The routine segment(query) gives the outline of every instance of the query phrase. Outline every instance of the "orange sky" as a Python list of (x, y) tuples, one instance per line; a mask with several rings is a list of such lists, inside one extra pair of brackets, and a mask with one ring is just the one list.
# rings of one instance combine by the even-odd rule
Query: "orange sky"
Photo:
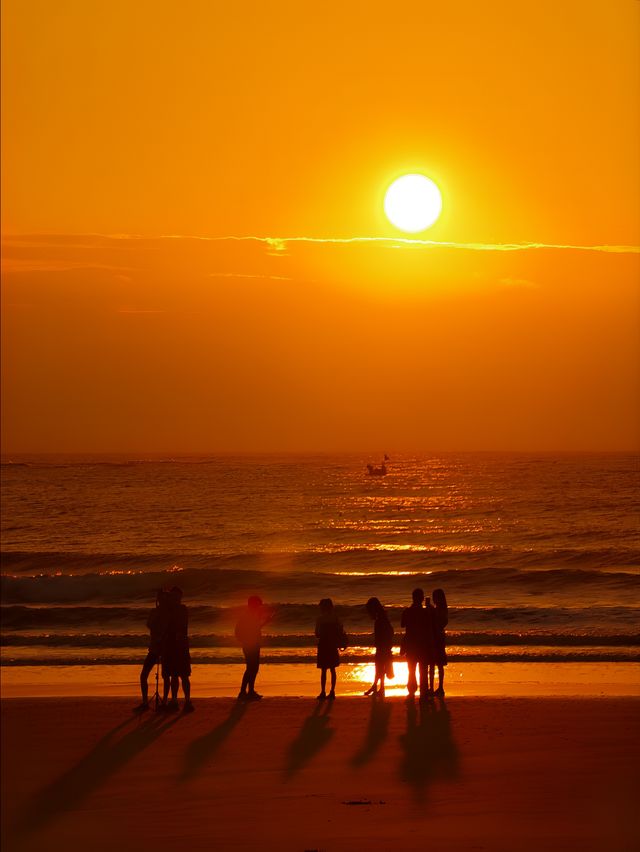
[[(313, 13), (300, 2), (235, 4), (58, 0), (6, 0), (3, 4), (3, 451), (134, 451), (480, 449), (628, 449), (640, 446), (640, 255), (626, 248), (640, 245), (639, 2), (401, 4), (327, 3)], [(419, 238), (458, 244), (454, 247), (330, 240), (402, 236), (383, 219), (382, 198), (390, 179), (407, 171), (425, 171), (443, 191), (444, 216)], [(314, 237), (328, 242), (195, 241), (195, 237)], [(538, 243), (560, 247), (502, 251), (504, 243)], [(615, 252), (563, 247), (620, 246)]]

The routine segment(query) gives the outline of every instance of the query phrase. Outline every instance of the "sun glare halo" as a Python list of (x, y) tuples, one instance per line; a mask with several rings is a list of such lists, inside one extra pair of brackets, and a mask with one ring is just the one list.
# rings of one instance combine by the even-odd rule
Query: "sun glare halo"
[(386, 216), (393, 225), (403, 231), (410, 233), (416, 233), (424, 230), (433, 225), (440, 215), (442, 208), (442, 197), (440, 191), (434, 182), (422, 174), (406, 174), (395, 180), (389, 187), (385, 195), (384, 208)]

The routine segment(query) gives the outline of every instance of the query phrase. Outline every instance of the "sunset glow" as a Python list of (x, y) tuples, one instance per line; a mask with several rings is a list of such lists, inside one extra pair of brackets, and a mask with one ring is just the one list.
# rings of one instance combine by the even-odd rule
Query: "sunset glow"
[[(638, 162), (637, 4), (563, 4), (565, 23), (556, 26), (556, 4), (492, 13), (472, 2), (434, 8), (412, 1), (398, 18), (379, 5), (337, 7), (339, 32), (331, 15), (309, 16), (280, 4), (252, 7), (250, 20), (234, 5), (197, 4), (189, 15), (166, 3), (8, 1), (3, 6), (3, 289), (3, 452), (200, 452), (410, 449), (469, 450), (624, 450), (638, 446), (640, 332)], [(441, 73), (451, 65), (451, 32), (455, 32), (455, 73)], [(580, 20), (580, 39), (569, 39), (572, 20)]]

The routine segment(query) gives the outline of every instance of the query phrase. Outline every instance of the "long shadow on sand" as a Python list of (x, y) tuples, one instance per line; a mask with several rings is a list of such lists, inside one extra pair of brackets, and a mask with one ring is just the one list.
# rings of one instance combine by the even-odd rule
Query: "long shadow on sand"
[(235, 701), (228, 716), (219, 724), (208, 733), (191, 742), (188, 747), (185, 757), (185, 765), (179, 779), (181, 782), (185, 782), (201, 771), (205, 764), (215, 753), (242, 718), (247, 709), (247, 703), (242, 701)]
[(417, 798), (422, 801), (425, 797), (428, 785), (436, 779), (455, 779), (459, 774), (458, 750), (453, 737), (451, 726), (451, 716), (443, 700), (416, 703), (412, 700), (407, 703), (407, 731), (400, 738), (404, 753), (400, 774), (403, 781), (412, 786)]
[(383, 699), (374, 697), (371, 701), (371, 710), (365, 738), (362, 744), (351, 759), (351, 766), (356, 767), (361, 767), (371, 760), (386, 738), (392, 709), (392, 703)]
[[(16, 835), (27, 835), (40, 830), (62, 813), (77, 809), (81, 802), (104, 783), (114, 773), (152, 743), (177, 721), (179, 717), (153, 716), (141, 722), (128, 718), (104, 735), (90, 752), (75, 766), (37, 793), (18, 816), (13, 828)], [(136, 726), (125, 732), (118, 739), (118, 734), (131, 724)]]
[(285, 776), (287, 780), (291, 778), (320, 750), (327, 744), (334, 734), (334, 730), (329, 727), (330, 720), (329, 715), (333, 701), (317, 702), (312, 713), (305, 721), (298, 735), (289, 748)]

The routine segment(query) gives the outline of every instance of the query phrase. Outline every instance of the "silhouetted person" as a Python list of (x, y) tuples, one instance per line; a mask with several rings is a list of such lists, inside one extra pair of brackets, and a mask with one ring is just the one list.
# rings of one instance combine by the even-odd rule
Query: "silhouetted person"
[(235, 634), (241, 645), (245, 659), (245, 670), (238, 698), (240, 700), (259, 700), (263, 697), (255, 691), (255, 682), (260, 664), (260, 653), (262, 636), (261, 629), (274, 615), (273, 611), (265, 610), (261, 598), (257, 596), (251, 596), (248, 600), (246, 609), (241, 613), (235, 628)]
[(448, 607), (445, 592), (441, 589), (435, 589), (433, 592), (433, 606), (432, 610), (433, 622), (434, 652), (434, 664), (438, 667), (439, 684), (435, 694), (440, 696), (444, 696), (444, 668), (447, 664), (446, 643), (445, 629), (448, 623)]
[(364, 695), (378, 695), (384, 698), (385, 690), (385, 677), (393, 677), (392, 651), (394, 634), (393, 628), (379, 599), (373, 596), (367, 601), (366, 610), (374, 621), (375, 669), (375, 679), (371, 687), (366, 691)]
[(421, 697), (434, 694), (435, 645), (434, 624), (434, 609), (430, 602), (430, 598), (426, 596), (424, 609), (425, 625), (425, 637), (424, 654), (426, 665), (427, 680), (424, 691), (424, 693), (421, 685)]
[(335, 669), (340, 665), (339, 649), (345, 650), (347, 643), (347, 639), (342, 624), (335, 614), (332, 599), (326, 598), (319, 602), (320, 614), (316, 622), (315, 634), (318, 639), (317, 666), (321, 671), (321, 692), (317, 697), (318, 701), (327, 698), (326, 687), (327, 669), (331, 674), (331, 689), (328, 696), (329, 699), (335, 699), (336, 673)]
[(422, 589), (418, 588), (412, 592), (412, 605), (404, 610), (401, 619), (401, 626), (406, 630), (403, 639), (403, 649), (407, 659), (408, 673), (408, 681), (407, 685), (409, 696), (413, 697), (417, 693), (418, 685), (416, 675), (416, 668), (419, 668), (420, 684), (420, 694), (423, 698), (428, 692), (428, 666), (430, 639), (429, 632), (431, 627), (427, 610), (423, 607), (424, 593)]
[[(150, 638), (148, 650), (140, 675), (140, 683), (142, 699), (141, 704), (133, 709), (137, 712), (142, 712), (148, 709), (148, 677), (153, 667), (159, 663), (162, 651), (163, 642), (169, 621), (169, 602), (167, 592), (161, 588), (157, 593), (155, 606), (150, 612), (147, 622), (147, 626), (150, 632)], [(165, 684), (165, 697), (168, 692), (168, 680)]]
[(171, 701), (165, 705), (167, 710), (174, 711), (178, 709), (178, 688), (181, 680), (185, 700), (183, 708), (184, 712), (191, 712), (194, 708), (190, 698), (190, 686), (191, 664), (188, 636), (188, 609), (182, 602), (182, 590), (176, 586), (172, 588), (168, 594), (169, 598), (169, 621), (163, 645), (162, 658), (163, 678), (165, 678), (165, 702), (166, 700), (166, 679), (170, 678), (171, 696)]

